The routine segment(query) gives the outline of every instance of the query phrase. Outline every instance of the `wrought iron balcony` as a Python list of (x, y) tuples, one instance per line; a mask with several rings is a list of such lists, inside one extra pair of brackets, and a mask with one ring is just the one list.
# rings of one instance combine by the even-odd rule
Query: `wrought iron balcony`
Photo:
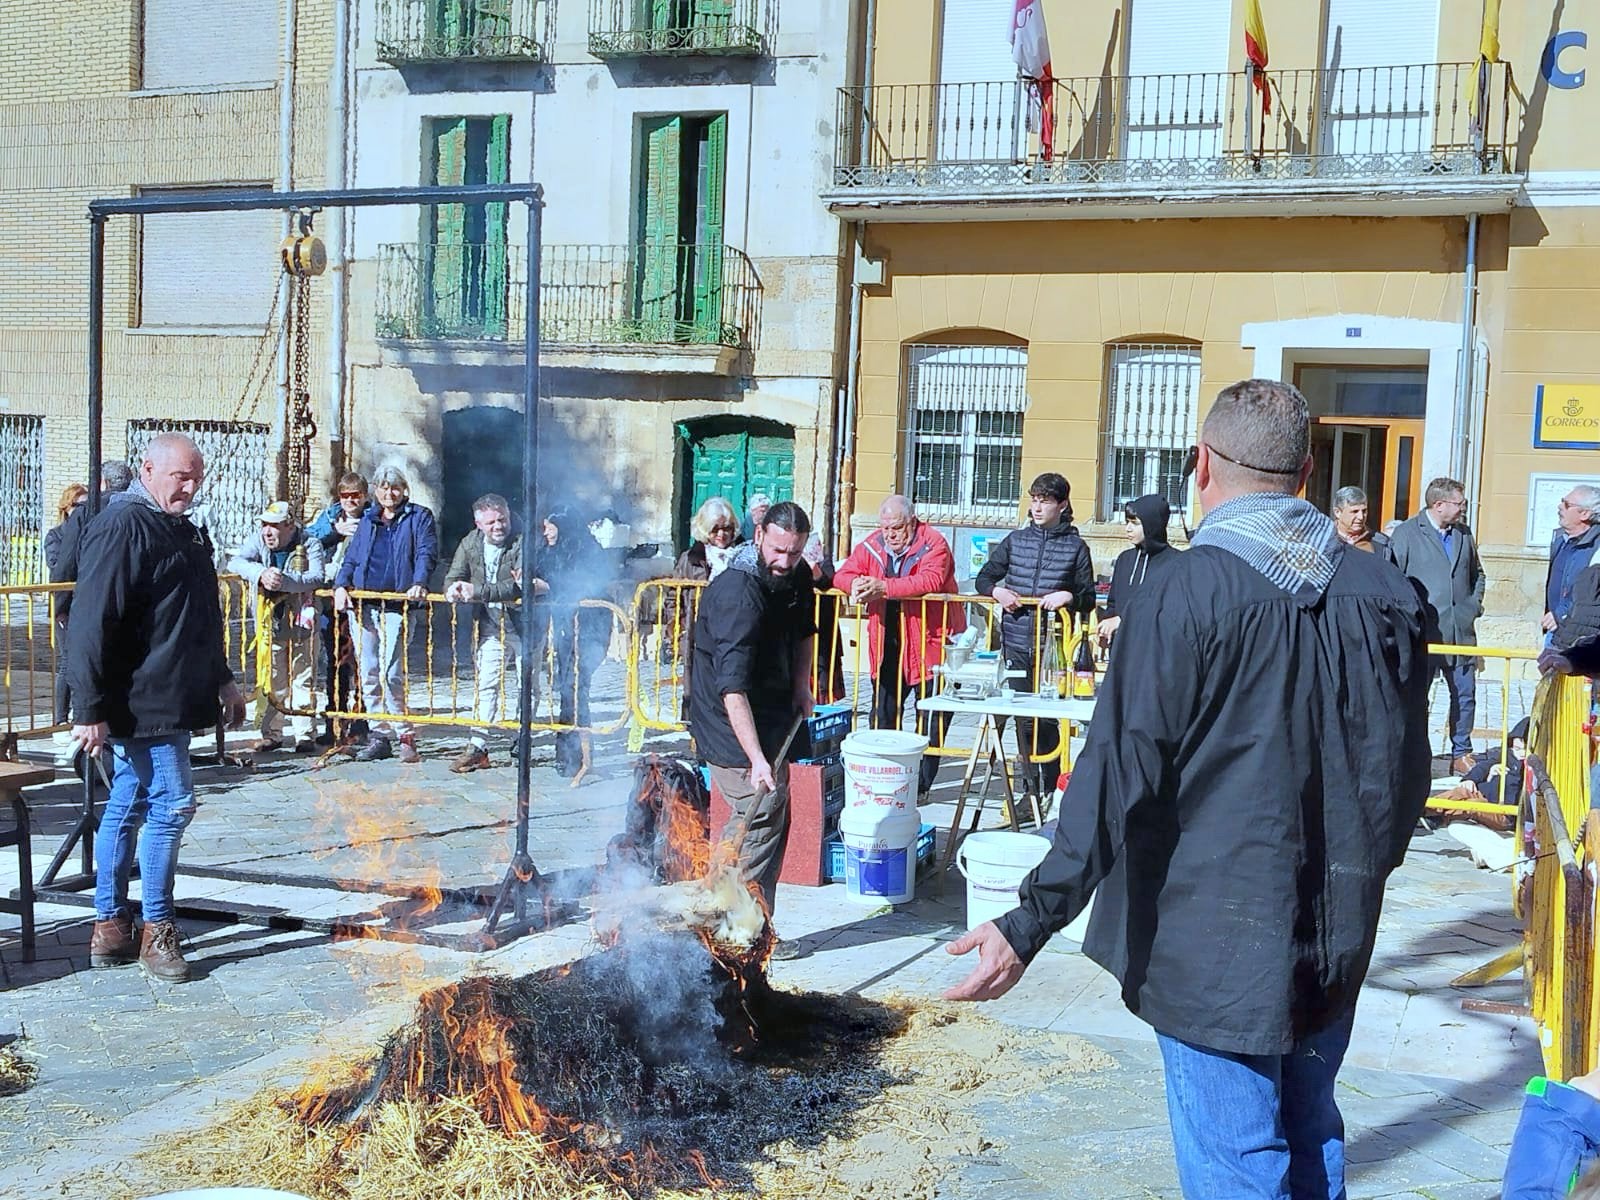
[(554, 0), (377, 0), (376, 41), (378, 59), (393, 64), (462, 61), (542, 61), (552, 40), (551, 20)]
[(1260, 82), (1245, 72), (1057, 79), (1049, 93), (1054, 135), (1049, 154), (1029, 125), (1033, 99), (1025, 82), (890, 85), (840, 90), (832, 203), (836, 209), (871, 199), (893, 203), (991, 197), (1001, 193), (1044, 200), (1152, 196), (1168, 200), (1223, 194), (1242, 199), (1390, 185), (1444, 188), (1496, 176), (1509, 185), (1521, 111), (1508, 64), (1455, 63), (1371, 68), (1280, 70), (1262, 72), (1272, 109), (1264, 112)]
[[(692, 346), (754, 348), (759, 330), (761, 286), (749, 258), (740, 250), (719, 244), (654, 243), (630, 245), (553, 245), (544, 247), (540, 288), (540, 335), (543, 345), (557, 347), (639, 347)], [(381, 246), (376, 333), (379, 338), (413, 340), (461, 340), (521, 343), (525, 327), (526, 255), (524, 247), (505, 245), (450, 245), (422, 243)]]
[(591, 0), (589, 52), (599, 58), (702, 55), (727, 56), (758, 56), (768, 52), (773, 32), (776, 0)]

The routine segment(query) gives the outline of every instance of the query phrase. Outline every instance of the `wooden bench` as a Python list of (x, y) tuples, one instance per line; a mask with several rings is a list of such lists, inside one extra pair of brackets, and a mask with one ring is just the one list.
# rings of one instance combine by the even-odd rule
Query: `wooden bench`
[(56, 776), (55, 768), (0, 761), (0, 801), (8, 801), (12, 812), (14, 825), (11, 830), (0, 832), (0, 849), (10, 846), (16, 847), (19, 867), (19, 886), (13, 898), (0, 893), (0, 912), (19, 914), (21, 920), (21, 942), (26, 960), (32, 958), (36, 943), (34, 909), (35, 899), (31, 852), (31, 825), (28, 808), (21, 793), (24, 787), (53, 782)]

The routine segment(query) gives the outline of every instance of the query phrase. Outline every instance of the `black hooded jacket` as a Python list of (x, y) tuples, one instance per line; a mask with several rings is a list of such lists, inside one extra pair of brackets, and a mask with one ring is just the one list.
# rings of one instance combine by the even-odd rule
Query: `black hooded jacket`
[[(1102, 613), (1105, 618), (1120, 616), (1129, 599), (1149, 578), (1152, 565), (1163, 553), (1173, 550), (1167, 540), (1167, 530), (1171, 512), (1170, 505), (1163, 496), (1152, 494), (1131, 501), (1126, 507), (1126, 512), (1139, 520), (1145, 534), (1141, 544), (1123, 551), (1114, 562), (1109, 594)], [(1162, 564), (1170, 558), (1168, 553)]]
[[(991, 596), (997, 586), (1003, 586), (1023, 596), (1040, 597), (1056, 591), (1069, 591), (1073, 597), (1065, 611), (1081, 614), (1092, 611), (1095, 604), (1094, 569), (1089, 549), (1066, 514), (1056, 525), (1046, 528), (1032, 523), (1007, 535), (991, 552), (976, 581), (977, 592)], [(1034, 631), (1036, 607), (1026, 605), (1015, 612), (1004, 612), (1001, 621), (1002, 648), (1011, 656), (1032, 659), (1036, 643)]]
[(580, 601), (608, 599), (611, 580), (610, 566), (601, 547), (580, 518), (566, 510), (557, 510), (544, 518), (559, 530), (556, 544), (540, 544), (534, 559), (535, 575), (550, 588), (538, 601), (547, 606), (551, 617), (553, 633), (558, 649), (567, 643), (574, 630), (587, 652), (598, 646), (602, 651), (609, 642), (612, 631), (612, 616), (608, 609), (596, 605), (580, 606)]
[(161, 511), (137, 482), (128, 491), (111, 495), (105, 510), (84, 528), (79, 576), (67, 631), (66, 666), (76, 722), (87, 724), (105, 721), (113, 738), (157, 737), (213, 727), (219, 714), (219, 690), (234, 679), (225, 658), (218, 585), (209, 540), (187, 517)]

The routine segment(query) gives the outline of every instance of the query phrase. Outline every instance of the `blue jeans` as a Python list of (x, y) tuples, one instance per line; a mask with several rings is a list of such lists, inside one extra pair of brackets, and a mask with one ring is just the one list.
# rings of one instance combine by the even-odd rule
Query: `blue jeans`
[(143, 920), (148, 924), (172, 920), (174, 879), (182, 833), (192, 820), (196, 809), (189, 755), (190, 734), (184, 733), (163, 737), (112, 740), (110, 747), (113, 758), (111, 788), (94, 842), (97, 865), (95, 907), (98, 920), (109, 920), (128, 911), (128, 885), (137, 844), (140, 870)]
[(1350, 1039), (1353, 1012), (1338, 1023), (1307, 1038), (1290, 1053), (1279, 1056), (1258, 1056), (1224, 1053), (1158, 1034), (1165, 1066), (1167, 1102), (1180, 1183), (1185, 1197), (1192, 1199), (1222, 1197), (1255, 1200), (1341, 1200), (1345, 1197), (1344, 1126), (1334, 1097), (1334, 1082)]
[(1472, 753), (1471, 733), (1474, 726), (1476, 706), (1475, 689), (1476, 668), (1475, 659), (1453, 666), (1442, 664), (1435, 669), (1444, 677), (1449, 696), (1448, 718), (1450, 731), (1452, 757), (1458, 757)]

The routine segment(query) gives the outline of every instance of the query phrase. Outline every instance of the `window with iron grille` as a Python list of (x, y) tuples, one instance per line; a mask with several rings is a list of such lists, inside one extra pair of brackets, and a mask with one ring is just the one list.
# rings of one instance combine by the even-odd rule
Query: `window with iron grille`
[(0, 415), (0, 583), (11, 586), (26, 585), (44, 580), (41, 530), (44, 526), (43, 465), (44, 418), (37, 416), (6, 415)]
[(1176, 513), (1187, 510), (1189, 490), (1182, 476), (1183, 460), (1196, 432), (1196, 411), (1200, 372), (1200, 347), (1190, 344), (1128, 343), (1108, 347), (1106, 418), (1102, 428), (1102, 468), (1105, 480), (1100, 492), (1100, 519), (1111, 519), (1130, 501), (1146, 494), (1164, 494)]
[(188, 421), (157, 419), (131, 421), (128, 425), (128, 453), (130, 462), (136, 469), (149, 442), (160, 433), (181, 433), (195, 442), (204, 459), (205, 477), (189, 516), (210, 534), (219, 564), (257, 528), (257, 516), (272, 499), (271, 427), (265, 424), (221, 421)]
[(948, 521), (968, 520), (1014, 522), (1020, 497), (1023, 420), (1027, 406), (1026, 383), (1027, 348), (946, 344), (914, 344), (907, 346), (907, 491), (925, 518)]

